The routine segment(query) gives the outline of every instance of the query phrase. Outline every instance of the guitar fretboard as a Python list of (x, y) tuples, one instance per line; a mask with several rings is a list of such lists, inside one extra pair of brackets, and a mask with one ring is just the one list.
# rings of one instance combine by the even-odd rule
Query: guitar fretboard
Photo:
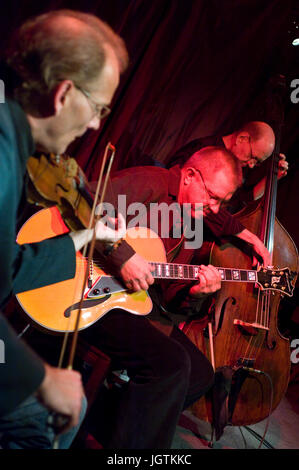
[[(200, 266), (191, 265), (183, 264), (167, 263), (149, 262), (155, 268), (152, 274), (154, 278), (167, 279), (194, 280), (198, 279), (198, 275), (200, 272)], [(250, 282), (257, 283), (257, 272), (253, 270), (241, 270), (233, 268), (222, 268), (216, 267), (220, 273), (222, 282), (223, 281)]]

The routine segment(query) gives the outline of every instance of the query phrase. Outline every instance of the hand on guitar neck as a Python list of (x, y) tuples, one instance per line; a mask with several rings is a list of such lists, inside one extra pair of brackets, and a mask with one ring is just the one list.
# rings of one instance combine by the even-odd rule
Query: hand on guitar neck
[[(125, 262), (120, 271), (120, 275), (125, 286), (133, 292), (147, 289), (154, 281), (152, 274), (152, 268), (148, 262), (143, 257), (136, 253), (126, 262)], [(211, 265), (201, 265), (201, 269), (198, 275), (199, 282), (190, 288), (189, 294), (194, 297), (200, 297), (203, 295), (212, 294), (221, 288), (221, 278), (218, 269)], [(263, 261), (263, 266), (269, 266), (271, 263), (271, 256), (268, 250), (260, 239), (254, 234), (245, 228), (244, 230), (237, 235), (241, 239), (252, 245), (253, 250)], [(257, 265), (258, 261), (255, 256), (253, 259), (253, 266)]]
[(221, 277), (219, 272), (217, 268), (211, 265), (206, 266), (201, 264), (198, 276), (199, 282), (192, 286), (189, 291), (189, 295), (196, 298), (199, 298), (205, 295), (211, 294), (215, 292), (221, 288)]

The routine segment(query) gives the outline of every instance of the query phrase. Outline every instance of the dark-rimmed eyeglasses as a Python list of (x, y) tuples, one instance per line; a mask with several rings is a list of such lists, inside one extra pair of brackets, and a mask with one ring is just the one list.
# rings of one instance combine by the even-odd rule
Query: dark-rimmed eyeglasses
[(75, 85), (75, 86), (78, 90), (82, 92), (82, 93), (87, 99), (90, 104), (95, 115), (100, 119), (104, 119), (111, 111), (111, 109), (106, 105), (97, 103), (92, 99), (91, 95), (88, 91), (83, 88), (78, 86), (79, 85)]

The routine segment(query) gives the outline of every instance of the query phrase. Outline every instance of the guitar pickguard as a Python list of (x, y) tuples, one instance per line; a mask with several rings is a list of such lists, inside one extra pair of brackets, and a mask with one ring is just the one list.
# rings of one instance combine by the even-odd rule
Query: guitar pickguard
[(114, 277), (107, 275), (102, 275), (95, 283), (92, 287), (87, 293), (86, 298), (91, 299), (99, 298), (106, 295), (120, 292), (127, 291), (123, 284)]

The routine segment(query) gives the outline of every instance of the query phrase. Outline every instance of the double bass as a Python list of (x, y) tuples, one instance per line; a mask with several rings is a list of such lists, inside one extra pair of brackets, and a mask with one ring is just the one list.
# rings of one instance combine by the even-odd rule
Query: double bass
[[(211, 422), (217, 441), (221, 436), (226, 425), (242, 426), (254, 424), (267, 418), (279, 404), (287, 390), (290, 372), (290, 349), (289, 340), (282, 335), (278, 328), (278, 313), (282, 293), (273, 292), (263, 292), (255, 285), (232, 283), (222, 283), (222, 288), (216, 295), (210, 309), (211, 321), (208, 335), (206, 325), (203, 320), (194, 320), (184, 325), (182, 329), (193, 342), (210, 360), (214, 366), (215, 374), (215, 385), (212, 391), (193, 405), (191, 411), (197, 418)], [(282, 269), (288, 267), (291, 273), (291, 282), (294, 287), (298, 270), (298, 252), (293, 240), (275, 216), (277, 181), (279, 139), (276, 137), (276, 144), (269, 171), (264, 198), (249, 205), (235, 215), (247, 229), (260, 236), (272, 256), (272, 264), (274, 268)], [(233, 259), (234, 265), (242, 269), (250, 269), (252, 265), (252, 258), (234, 244), (217, 245), (213, 243), (210, 252), (210, 263), (216, 266), (230, 266)]]

